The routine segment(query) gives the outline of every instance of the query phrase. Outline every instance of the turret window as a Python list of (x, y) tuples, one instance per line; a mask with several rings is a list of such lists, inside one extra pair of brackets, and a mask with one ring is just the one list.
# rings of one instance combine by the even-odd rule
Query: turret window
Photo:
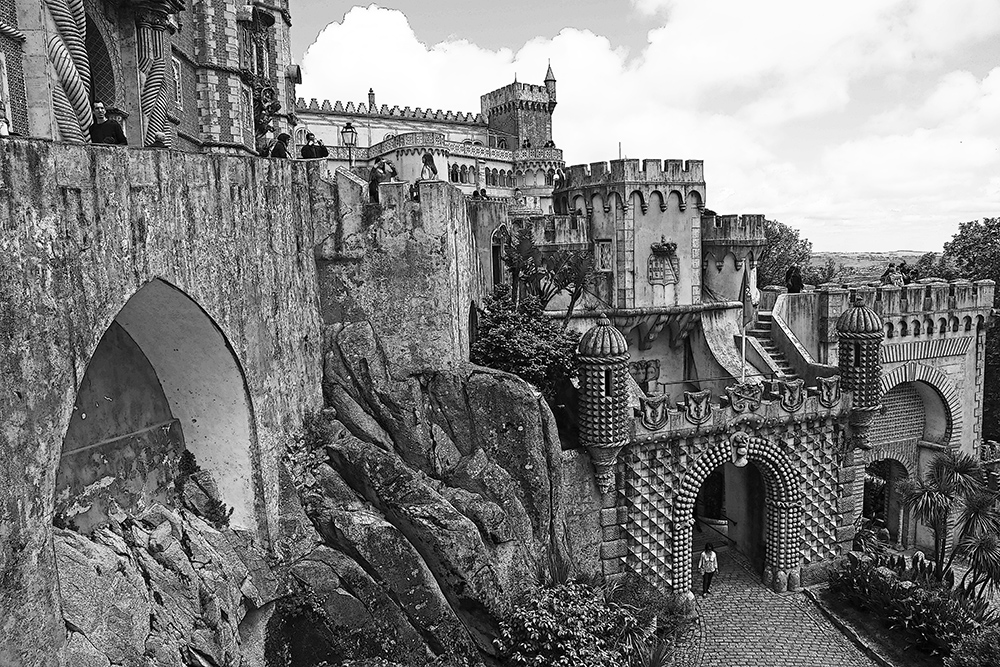
[(604, 395), (610, 397), (613, 395), (613, 378), (611, 369), (605, 369), (604, 374)]

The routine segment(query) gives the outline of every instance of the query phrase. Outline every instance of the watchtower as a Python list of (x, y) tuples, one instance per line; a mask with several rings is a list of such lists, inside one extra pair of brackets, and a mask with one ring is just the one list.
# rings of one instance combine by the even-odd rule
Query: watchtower
[(481, 96), (482, 113), (488, 120), (488, 126), (492, 145), (512, 149), (525, 147), (544, 148), (552, 142), (552, 114), (556, 104), (556, 81), (550, 65), (543, 86), (516, 82)]

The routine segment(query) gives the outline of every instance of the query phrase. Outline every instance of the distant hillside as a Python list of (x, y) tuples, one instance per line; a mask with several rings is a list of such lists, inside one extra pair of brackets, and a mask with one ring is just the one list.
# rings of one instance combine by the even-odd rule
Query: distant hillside
[(904, 250), (885, 252), (817, 252), (812, 254), (810, 265), (818, 268), (826, 266), (831, 259), (836, 266), (844, 265), (844, 276), (857, 281), (877, 280), (885, 270), (889, 263), (899, 263), (903, 261), (910, 265), (914, 265), (927, 251)]

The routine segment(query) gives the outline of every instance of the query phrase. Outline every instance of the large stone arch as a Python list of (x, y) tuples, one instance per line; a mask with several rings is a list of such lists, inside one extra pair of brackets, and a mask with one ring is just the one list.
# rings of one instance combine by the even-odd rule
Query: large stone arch
[[(80, 497), (81, 486), (95, 481), (113, 485), (117, 503), (127, 510), (162, 499), (164, 483), (171, 482), (180, 448), (193, 452), (200, 467), (209, 472), (217, 484), (221, 499), (232, 511), (229, 524), (264, 534), (262, 488), (254, 462), (257, 457), (255, 420), (243, 369), (225, 335), (210, 316), (184, 292), (163, 280), (154, 279), (135, 292), (115, 317), (92, 356), (77, 392), (98, 385), (105, 394), (90, 392), (97, 401), (77, 406), (66, 433), (56, 485), (57, 506), (73, 510), (75, 496)], [(133, 380), (141, 376), (146, 405), (115, 413), (102, 404), (127, 403), (136, 399)], [(92, 375), (114, 368), (118, 377), (96, 378)], [(105, 428), (95, 428), (95, 419), (113, 422)], [(137, 371), (123, 374), (121, 364), (131, 364)], [(154, 455), (139, 450), (152, 445), (157, 449)], [(138, 465), (128, 460), (138, 454), (144, 460)], [(133, 478), (117, 480), (116, 474)], [(92, 469), (79, 473), (88, 464)]]
[(883, 395), (898, 385), (906, 382), (921, 383), (931, 388), (941, 400), (946, 412), (947, 423), (945, 440), (948, 445), (956, 448), (960, 446), (963, 429), (963, 414), (960, 390), (954, 382), (940, 371), (933, 367), (915, 362), (908, 362), (883, 375), (881, 379), (881, 390)]
[[(799, 587), (799, 573), (802, 515), (802, 497), (798, 476), (787, 457), (778, 446), (763, 438), (737, 433), (731, 439), (717, 444), (699, 456), (681, 479), (678, 492), (674, 500), (674, 527), (673, 536), (674, 592), (688, 592), (691, 585), (691, 554), (695, 504), (699, 490), (710, 473), (727, 462), (734, 462), (738, 465), (754, 462), (766, 483), (766, 521), (764, 582), (780, 592)], [(745, 453), (737, 448), (745, 444)]]

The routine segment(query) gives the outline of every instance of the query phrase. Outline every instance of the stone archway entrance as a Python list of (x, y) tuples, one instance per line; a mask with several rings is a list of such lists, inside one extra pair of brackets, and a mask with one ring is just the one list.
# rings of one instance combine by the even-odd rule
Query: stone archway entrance
[(896, 459), (884, 458), (867, 463), (865, 470), (865, 487), (862, 514), (865, 519), (871, 522), (873, 529), (879, 532), (884, 528), (888, 533), (888, 537), (891, 544), (905, 548), (909, 547), (913, 542), (913, 531), (916, 527), (911, 524), (910, 516), (903, 506), (902, 497), (898, 488), (899, 483), (909, 476), (906, 466)]
[(230, 525), (264, 533), (258, 521), (259, 478), (254, 472), (255, 427), (243, 371), (227, 340), (210, 316), (182, 291), (156, 278), (137, 291), (119, 312), (95, 350), (81, 383), (61, 454), (56, 486), (56, 515), (84, 530), (99, 524), (119, 509), (129, 512), (154, 502), (164, 502), (171, 494), (180, 454), (185, 448), (195, 455), (198, 465), (214, 477), (222, 501), (232, 510)]
[(674, 526), (672, 552), (675, 565), (674, 591), (687, 592), (691, 588), (692, 568), (690, 557), (695, 519), (694, 512), (699, 491), (710, 474), (719, 467), (731, 462), (739, 469), (752, 462), (759, 471), (765, 485), (764, 504), (764, 562), (762, 578), (764, 583), (779, 592), (798, 588), (802, 515), (802, 499), (797, 476), (786, 456), (775, 446), (764, 439), (739, 432), (727, 442), (718, 444), (699, 456), (683, 477), (674, 504)]

